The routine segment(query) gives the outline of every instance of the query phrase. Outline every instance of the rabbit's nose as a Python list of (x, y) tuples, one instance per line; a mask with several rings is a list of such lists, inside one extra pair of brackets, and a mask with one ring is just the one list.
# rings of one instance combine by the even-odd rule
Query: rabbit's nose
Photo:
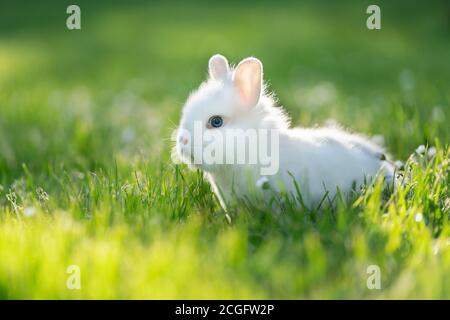
[(184, 136), (180, 136), (179, 139), (179, 143), (184, 144), (182, 145), (187, 145), (189, 141), (189, 140), (188, 138)]

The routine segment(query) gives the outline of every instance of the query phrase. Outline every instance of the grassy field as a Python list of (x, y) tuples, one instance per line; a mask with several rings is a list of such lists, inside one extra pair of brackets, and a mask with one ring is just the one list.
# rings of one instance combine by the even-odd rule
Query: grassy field
[[(67, 2), (4, 1), (0, 9), (0, 299), (85, 298), (339, 298), (450, 298), (450, 58), (450, 20), (446, 1), (378, 1), (382, 11), (382, 30), (370, 31), (366, 27), (368, 1), (344, 2), (338, 6), (328, 3), (229, 3), (210, 5), (182, 2), (167, 5), (134, 1), (126, 6), (114, 0), (108, 4), (78, 1), (82, 11), (82, 30), (69, 32), (65, 26)], [(201, 174), (170, 162), (171, 132), (177, 125), (184, 99), (205, 77), (208, 57), (220, 52), (234, 62), (253, 54), (264, 62), (266, 79), (292, 117), (294, 125), (311, 126), (334, 119), (348, 128), (370, 135), (381, 135), (393, 157), (406, 163), (405, 182), (397, 194), (384, 198), (379, 185), (371, 186), (351, 203), (339, 202), (335, 210), (307, 212), (293, 207), (278, 215), (268, 209), (243, 206), (230, 211), (230, 224)], [(381, 290), (367, 289), (367, 267), (376, 264), (381, 270)], [(69, 265), (80, 266), (81, 290), (69, 290), (66, 285)], [(428, 147), (424, 153), (414, 151), (420, 144)]]

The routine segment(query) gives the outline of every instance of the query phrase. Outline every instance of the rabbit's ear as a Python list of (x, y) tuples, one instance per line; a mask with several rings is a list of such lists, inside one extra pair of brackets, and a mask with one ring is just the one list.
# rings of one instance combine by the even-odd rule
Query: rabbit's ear
[(229, 67), (227, 59), (223, 56), (219, 54), (215, 54), (217, 55), (212, 56), (209, 61), (209, 71), (210, 77), (216, 80), (224, 80), (227, 76), (229, 71)]
[(262, 89), (263, 69), (262, 63), (256, 58), (251, 57), (245, 59), (240, 62), (235, 71), (234, 76), (234, 85), (241, 100), (244, 105), (249, 108), (255, 107), (260, 98), (261, 93)]

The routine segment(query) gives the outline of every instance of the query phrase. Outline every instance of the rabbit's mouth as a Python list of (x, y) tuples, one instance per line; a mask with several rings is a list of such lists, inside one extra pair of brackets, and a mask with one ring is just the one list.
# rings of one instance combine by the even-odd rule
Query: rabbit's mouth
[(179, 146), (177, 149), (180, 156), (183, 161), (184, 162), (188, 164), (193, 164), (194, 162), (194, 157), (191, 152), (190, 152), (185, 148)]

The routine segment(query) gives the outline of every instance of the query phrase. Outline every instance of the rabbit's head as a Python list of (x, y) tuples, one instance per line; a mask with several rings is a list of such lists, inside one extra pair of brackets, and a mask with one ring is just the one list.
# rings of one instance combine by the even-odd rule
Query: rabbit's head
[[(201, 155), (207, 144), (211, 149), (211, 144), (227, 144), (223, 139), (216, 139), (212, 137), (226, 136), (227, 130), (270, 129), (279, 129), (288, 127), (289, 120), (281, 108), (275, 107), (273, 97), (265, 94), (263, 79), (263, 65), (258, 59), (251, 57), (242, 60), (235, 69), (230, 68), (227, 59), (221, 55), (213, 55), (209, 61), (209, 77), (199, 88), (190, 95), (184, 106), (176, 140), (176, 151), (183, 161), (190, 164)], [(201, 165), (202, 169), (207, 169), (205, 165)], [(199, 136), (200, 129), (203, 136)]]

